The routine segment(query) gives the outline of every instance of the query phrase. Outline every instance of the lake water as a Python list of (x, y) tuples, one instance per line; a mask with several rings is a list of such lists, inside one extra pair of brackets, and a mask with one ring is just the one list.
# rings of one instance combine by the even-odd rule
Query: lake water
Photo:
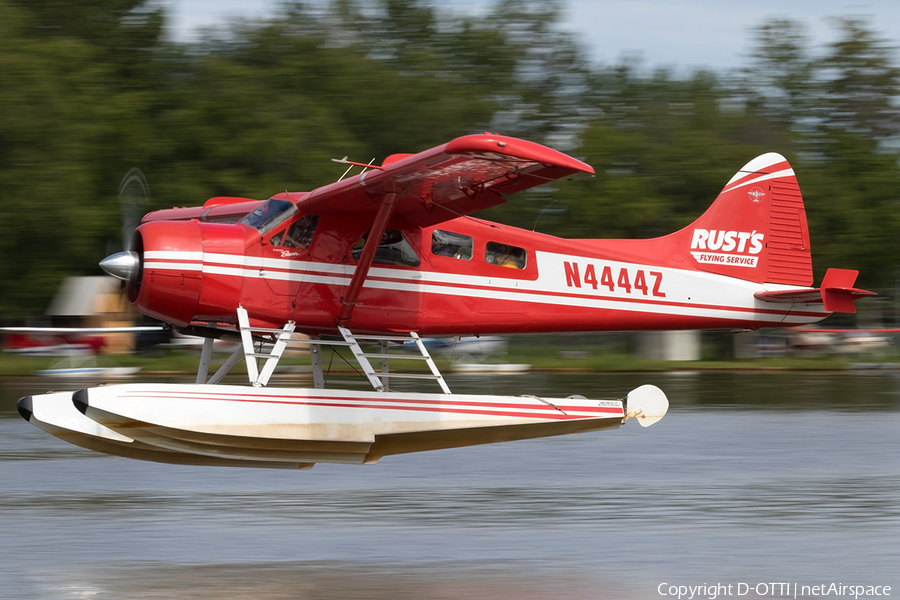
[(407, 598), (412, 599), (675, 598), (679, 586), (706, 586), (693, 597), (794, 597), (794, 583), (799, 597), (816, 597), (812, 585), (892, 586), (891, 596), (900, 596), (900, 380), (895, 372), (741, 373), (480, 376), (448, 378), (454, 391), (616, 398), (642, 383), (655, 383), (667, 392), (672, 406), (666, 418), (647, 430), (630, 421), (619, 430), (386, 458), (379, 465), (323, 465), (304, 471), (169, 466), (109, 457), (67, 445), (20, 419), (14, 403), (22, 395), (79, 387), (36, 378), (0, 381), (0, 598), (57, 599), (270, 599)]

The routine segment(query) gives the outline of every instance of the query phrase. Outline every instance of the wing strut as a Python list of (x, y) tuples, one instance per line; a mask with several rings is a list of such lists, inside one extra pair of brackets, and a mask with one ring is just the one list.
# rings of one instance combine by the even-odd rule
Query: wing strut
[(337, 326), (345, 326), (349, 322), (353, 309), (356, 305), (359, 294), (375, 256), (375, 254), (397, 201), (399, 194), (394, 192), (386, 192), (383, 198), (377, 212), (372, 226), (345, 296), (341, 299), (342, 307), (336, 319)]

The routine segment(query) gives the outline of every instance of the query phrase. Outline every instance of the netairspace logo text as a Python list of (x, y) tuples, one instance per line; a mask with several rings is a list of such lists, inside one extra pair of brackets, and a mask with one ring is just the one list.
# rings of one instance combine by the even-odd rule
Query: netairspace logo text
[(736, 597), (745, 596), (752, 592), (756, 597), (797, 598), (822, 597), (841, 597), (858, 599), (862, 597), (891, 596), (891, 587), (882, 585), (847, 585), (837, 583), (810, 585), (786, 582), (721, 584), (677, 585), (664, 582), (656, 588), (660, 596), (668, 596), (681, 600), (703, 599), (714, 600), (718, 598), (732, 596)]

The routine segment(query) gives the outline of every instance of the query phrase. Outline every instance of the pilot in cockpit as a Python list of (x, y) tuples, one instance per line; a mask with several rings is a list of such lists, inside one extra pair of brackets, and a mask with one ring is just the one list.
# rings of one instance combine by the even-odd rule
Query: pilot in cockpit
[(310, 244), (318, 222), (318, 215), (305, 215), (292, 224), (282, 236), (274, 236), (272, 239), (272, 245), (293, 248), (308, 249)]

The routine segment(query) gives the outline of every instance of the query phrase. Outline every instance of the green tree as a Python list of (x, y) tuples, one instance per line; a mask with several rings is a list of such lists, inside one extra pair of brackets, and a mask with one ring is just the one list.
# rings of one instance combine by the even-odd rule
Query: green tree
[(892, 50), (864, 20), (835, 20), (839, 38), (821, 56), (813, 54), (801, 24), (777, 19), (762, 24), (754, 35), (755, 45), (747, 70), (728, 74), (699, 71), (683, 77), (664, 70), (648, 73), (637, 63), (593, 67), (573, 36), (560, 28), (560, 1), (498, 0), (484, 16), (460, 16), (426, 0), (341, 0), (285, 3), (272, 19), (238, 22), (193, 44), (165, 42), (165, 14), (156, 2), (137, 0), (90, 0), (73, 4), (59, 0), (0, 0), (0, 306), (15, 318), (40, 312), (64, 275), (99, 273), (96, 262), (120, 243), (117, 184), (129, 167), (140, 166), (149, 178), (155, 207), (195, 205), (214, 195), (264, 197), (285, 189), (308, 190), (336, 179), (344, 169), (328, 160), (349, 154), (355, 160), (382, 160), (391, 153), (419, 151), (468, 133), (490, 130), (532, 139), (579, 156), (596, 167), (597, 176), (539, 187), (487, 212), (487, 218), (570, 237), (648, 237), (668, 233), (697, 218), (739, 166), (764, 151), (779, 151), (793, 162), (805, 196), (817, 267), (846, 266), (862, 270), (861, 286), (888, 287), (898, 266), (897, 70)]
[(839, 38), (828, 46), (823, 56), (812, 56), (798, 24), (780, 20), (759, 27), (754, 65), (748, 72), (748, 87), (755, 91), (769, 118), (792, 132), (793, 148), (797, 158), (794, 162), (806, 205), (818, 278), (828, 266), (860, 269), (860, 285), (890, 289), (898, 266), (896, 229), (900, 219), (898, 155), (894, 144), (900, 131), (898, 69), (893, 61), (893, 49), (863, 21), (854, 17), (834, 20)]
[(97, 54), (93, 47), (77, 39), (60, 36), (45, 38), (35, 37), (36, 21), (30, 13), (6, 2), (0, 2), (0, 105), (4, 116), (0, 121), (0, 254), (0, 301), (7, 316), (21, 316), (40, 312), (62, 277), (85, 268), (88, 260), (93, 260), (95, 241), (102, 236), (106, 223), (102, 202), (98, 202), (93, 157), (103, 135), (104, 82), (110, 78), (103, 66), (95, 62)]

